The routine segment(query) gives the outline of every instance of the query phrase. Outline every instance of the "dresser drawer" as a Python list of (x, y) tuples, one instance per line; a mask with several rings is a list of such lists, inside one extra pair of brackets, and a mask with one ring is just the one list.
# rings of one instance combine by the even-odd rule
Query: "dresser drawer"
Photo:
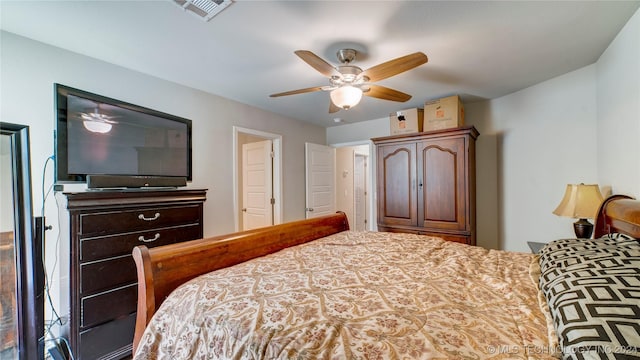
[(80, 262), (86, 262), (129, 254), (136, 245), (145, 245), (150, 248), (157, 246), (170, 244), (183, 241), (197, 239), (202, 237), (201, 233), (202, 229), (198, 223), (194, 225), (181, 226), (170, 228), (157, 229), (150, 231), (146, 231), (95, 238), (85, 238), (80, 241)]
[(81, 236), (116, 234), (126, 232), (141, 231), (163, 227), (168, 227), (180, 225), (197, 224), (201, 223), (201, 208), (197, 205), (190, 206), (164, 207), (157, 207), (141, 208), (134, 210), (122, 210), (106, 212), (81, 214), (79, 231)]
[(80, 292), (81, 296), (87, 295), (125, 285), (136, 283), (137, 275), (134, 261), (132, 255), (128, 255), (80, 265)]
[(137, 284), (133, 284), (124, 287), (91, 296), (85, 297), (81, 299), (81, 327), (87, 327), (94, 326), (120, 317), (124, 314), (130, 314), (136, 311), (137, 297)]
[(83, 331), (79, 333), (79, 349), (74, 353), (75, 359), (108, 359), (131, 358), (132, 343), (135, 327), (136, 315), (135, 313)]

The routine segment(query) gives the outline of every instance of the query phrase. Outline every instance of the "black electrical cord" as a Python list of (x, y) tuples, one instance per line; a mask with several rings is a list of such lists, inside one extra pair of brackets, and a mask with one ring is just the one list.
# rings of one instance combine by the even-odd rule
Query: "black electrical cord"
[[(42, 196), (41, 211), (41, 216), (43, 220), (42, 232), (41, 236), (42, 240), (42, 264), (44, 271), (44, 288), (47, 300), (52, 312), (54, 319), (47, 324), (44, 334), (44, 338), (46, 339), (48, 335), (52, 335), (51, 329), (57, 324), (64, 325), (65, 323), (56, 310), (51, 297), (48, 272), (46, 266), (45, 246), (46, 242), (46, 231), (52, 229), (52, 226), (47, 226), (45, 222), (45, 207), (46, 201), (54, 186), (53, 182), (47, 189), (45, 183), (47, 166), (51, 160), (55, 160), (55, 156), (53, 155), (47, 158), (43, 167), (41, 191)], [(75, 360), (72, 353), (67, 339), (63, 337), (54, 337), (46, 342), (55, 342), (57, 347), (59, 341), (64, 342), (71, 360)], [(53, 267), (51, 273), (54, 274), (58, 261), (58, 256), (57, 251), (60, 239), (60, 231), (58, 231), (58, 235), (56, 239), (55, 248), (56, 250)], [(58, 217), (58, 229), (60, 229), (60, 220)]]

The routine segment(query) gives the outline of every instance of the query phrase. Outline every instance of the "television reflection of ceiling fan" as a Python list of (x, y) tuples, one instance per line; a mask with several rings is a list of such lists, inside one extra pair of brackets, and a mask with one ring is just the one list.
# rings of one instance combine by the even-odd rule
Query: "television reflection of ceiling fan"
[(329, 85), (312, 87), (273, 94), (269, 97), (277, 97), (319, 91), (330, 91), (330, 103), (329, 112), (333, 113), (342, 109), (347, 110), (358, 104), (363, 95), (380, 99), (402, 102), (409, 100), (411, 95), (373, 83), (396, 75), (426, 63), (428, 59), (424, 53), (418, 52), (385, 62), (364, 70), (351, 64), (355, 59), (357, 54), (356, 50), (350, 49), (342, 49), (337, 52), (338, 59), (342, 65), (335, 67), (310, 51), (302, 50), (294, 51), (297, 56), (329, 79)]
[(108, 115), (100, 111), (99, 105), (96, 105), (92, 112), (78, 112), (77, 116), (83, 120), (83, 124), (87, 130), (94, 132), (103, 133), (109, 132), (111, 129), (113, 124), (117, 124), (119, 122), (112, 119), (118, 118), (120, 116), (114, 116)]
[(93, 112), (82, 112), (78, 113), (79, 117), (87, 121), (95, 121), (108, 123), (115, 124), (119, 122), (112, 120), (120, 116), (113, 116), (105, 114), (101, 112), (98, 104), (93, 110)]

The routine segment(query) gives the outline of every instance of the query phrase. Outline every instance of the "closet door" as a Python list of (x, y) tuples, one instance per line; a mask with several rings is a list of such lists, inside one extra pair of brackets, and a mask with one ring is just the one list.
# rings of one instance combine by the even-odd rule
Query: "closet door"
[(453, 137), (427, 140), (418, 143), (418, 210), (419, 226), (426, 228), (436, 228), (442, 230), (466, 230), (467, 225), (467, 185), (466, 149), (464, 137)]
[(401, 225), (414, 226), (418, 225), (417, 210), (416, 146), (415, 142), (409, 143), (387, 144), (378, 146), (377, 157), (378, 157), (377, 174), (378, 214), (378, 223), (384, 225)]

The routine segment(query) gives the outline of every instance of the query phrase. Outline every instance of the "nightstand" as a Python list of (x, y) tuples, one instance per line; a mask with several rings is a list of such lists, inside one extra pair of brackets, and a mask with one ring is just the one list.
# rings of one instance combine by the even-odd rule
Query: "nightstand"
[(532, 253), (536, 254), (548, 243), (534, 242), (527, 242), (528, 245), (532, 252)]

